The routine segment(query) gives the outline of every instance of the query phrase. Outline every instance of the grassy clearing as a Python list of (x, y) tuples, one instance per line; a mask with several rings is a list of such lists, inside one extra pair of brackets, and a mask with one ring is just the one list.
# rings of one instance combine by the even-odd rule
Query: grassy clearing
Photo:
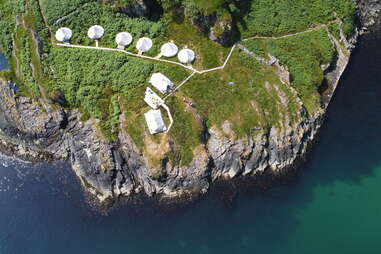
[(34, 43), (29, 32), (25, 30), (22, 26), (18, 26), (16, 30), (16, 38), (14, 42), (15, 46), (14, 51), (16, 56), (19, 61), (20, 65), (18, 67), (17, 76), (17, 80), (22, 80), (23, 82), (20, 90), (20, 94), (25, 96), (38, 98), (40, 95), (40, 91), (36, 80), (38, 69), (40, 65), (34, 65), (37, 61), (36, 57), (36, 53), (33, 47)]
[(213, 68), (222, 65), (227, 56), (229, 49), (224, 47), (219, 44), (212, 41), (199, 31), (193, 26), (189, 22), (184, 21), (183, 23), (170, 23), (167, 30), (169, 31), (166, 36), (166, 40), (173, 40), (180, 48), (186, 46), (196, 52), (197, 56), (194, 66), (197, 68), (202, 69)]
[(171, 97), (166, 103), (170, 108), (175, 121), (170, 132), (170, 135), (174, 142), (174, 149), (170, 155), (171, 161), (176, 165), (184, 166), (189, 164), (193, 158), (193, 150), (203, 141), (201, 140), (202, 134), (202, 126), (197, 121), (193, 114), (185, 109), (185, 103), (180, 100), (181, 99), (175, 97)]
[(225, 120), (229, 120), (233, 125), (233, 130), (238, 137), (249, 135), (257, 128), (278, 125), (284, 112), (296, 116), (296, 106), (291, 96), (290, 106), (286, 109), (279, 104), (279, 97), (275, 90), (266, 88), (266, 81), (272, 85), (276, 85), (283, 89), (285, 88), (280, 82), (273, 68), (263, 66), (256, 62), (249, 56), (237, 50), (233, 55), (226, 69), (204, 75), (196, 76), (183, 88), (182, 92), (188, 97), (192, 98), (196, 105), (197, 110), (206, 121), (209, 127), (215, 125), (220, 126)]
[[(238, 24), (243, 37), (247, 37), (255, 35), (270, 36), (282, 35), (305, 30), (310, 27), (317, 24), (327, 23), (334, 20), (338, 17), (342, 19), (344, 23), (343, 27), (346, 34), (349, 35), (353, 32), (356, 9), (354, 1), (348, 0), (281, 0), (255, 0), (247, 10), (243, 18), (240, 19)], [(245, 13), (245, 10), (240, 11)]]
[(244, 45), (249, 49), (260, 54), (265, 55), (269, 53), (279, 59), (282, 65), (285, 65), (290, 71), (292, 85), (298, 91), (299, 95), (307, 108), (309, 112), (314, 112), (319, 104), (319, 96), (317, 92), (324, 78), (324, 74), (321, 66), (328, 64), (332, 61), (336, 53), (331, 41), (325, 29), (321, 29), (316, 31), (278, 40), (253, 40), (245, 42)]

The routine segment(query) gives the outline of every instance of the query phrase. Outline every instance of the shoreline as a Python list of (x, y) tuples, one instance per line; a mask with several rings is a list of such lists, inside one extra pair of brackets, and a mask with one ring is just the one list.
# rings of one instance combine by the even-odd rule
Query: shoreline
[[(337, 86), (350, 60), (350, 56), (346, 58), (343, 54), (339, 52), (338, 61), (330, 74), (333, 76), (331, 94), (327, 103), (318, 114), (302, 120), (301, 125), (309, 124), (311, 128), (302, 132), (305, 136), (301, 139), (304, 144), (299, 153), (285, 161), (281, 167), (274, 169), (269, 165), (261, 170), (254, 170), (254, 173), (248, 175), (244, 172), (237, 175), (230, 176), (230, 171), (225, 173), (221, 171), (217, 175), (213, 175), (213, 168), (209, 168), (208, 171), (212, 172), (208, 178), (207, 191), (201, 188), (195, 192), (189, 191), (172, 192), (165, 186), (161, 186), (151, 182), (157, 190), (147, 193), (147, 186), (140, 186), (135, 189), (120, 190), (113, 182), (111, 191), (105, 195), (93, 186), (93, 182), (89, 183), (85, 177), (87, 173), (82, 169), (83, 165), (77, 164), (76, 157), (73, 164), (72, 154), (65, 153), (56, 147), (50, 152), (45, 151), (39, 143), (31, 141), (19, 143), (19, 132), (10, 128), (5, 128), (6, 131), (11, 131), (7, 134), (1, 128), (0, 133), (3, 138), (0, 143), (0, 150), (5, 154), (18, 157), (25, 160), (35, 162), (52, 162), (62, 160), (72, 162), (72, 169), (76, 174), (81, 182), (81, 186), (90, 203), (95, 206), (104, 207), (108, 210), (127, 202), (134, 203), (145, 199), (153, 201), (159, 205), (171, 206), (172, 204), (186, 206), (209, 195), (221, 186), (226, 186), (227, 190), (232, 189), (228, 186), (233, 186), (233, 192), (228, 195), (227, 200), (233, 200), (237, 192), (244, 186), (261, 186), (265, 188), (271, 187), (275, 184), (298, 174), (300, 166), (308, 160), (313, 146), (318, 141), (321, 129), (324, 125), (327, 110), (330, 100), (334, 97)], [(54, 114), (53, 119), (60, 119), (64, 116), (68, 118), (74, 118), (78, 119), (78, 114), (73, 111), (62, 110)], [(73, 128), (77, 128), (79, 132), (85, 132), (81, 128), (88, 125), (75, 123)], [(132, 195), (125, 197), (116, 193), (116, 191), (123, 193), (124, 190)], [(50, 105), (44, 105), (48, 112), (51, 110)], [(119, 146), (116, 144), (111, 144), (105, 143), (104, 146)], [(355, 34), (355, 41), (363, 35)], [(130, 144), (134, 150), (129, 138), (127, 138), (127, 145)], [(16, 139), (9, 133), (17, 133)], [(336, 47), (340, 52), (340, 48), (336, 43)], [(116, 153), (112, 152), (111, 156), (116, 156)], [(63, 153), (56, 153), (53, 151), (59, 151)], [(33, 104), (33, 100), (27, 102)], [(15, 105), (19, 103), (14, 100)], [(9, 88), (8, 93), (12, 91)], [(372, 33), (370, 29), (368, 33)]]

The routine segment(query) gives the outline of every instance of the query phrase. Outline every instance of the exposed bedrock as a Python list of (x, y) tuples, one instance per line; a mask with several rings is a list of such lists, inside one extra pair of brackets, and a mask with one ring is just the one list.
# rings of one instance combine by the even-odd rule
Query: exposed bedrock
[(381, 20), (380, 16), (381, 12), (381, 0), (355, 0), (358, 6), (359, 17), (362, 27), (366, 30), (370, 28), (376, 24), (380, 25), (381, 24)]

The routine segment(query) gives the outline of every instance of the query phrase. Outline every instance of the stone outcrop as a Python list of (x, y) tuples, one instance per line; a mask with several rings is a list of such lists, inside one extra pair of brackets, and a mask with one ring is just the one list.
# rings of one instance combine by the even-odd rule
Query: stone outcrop
[(381, 10), (381, 1), (379, 0), (355, 0), (356, 4), (357, 3), (359, 15), (358, 14), (363, 29), (366, 30), (376, 24), (380, 24), (381, 22), (380, 18)]

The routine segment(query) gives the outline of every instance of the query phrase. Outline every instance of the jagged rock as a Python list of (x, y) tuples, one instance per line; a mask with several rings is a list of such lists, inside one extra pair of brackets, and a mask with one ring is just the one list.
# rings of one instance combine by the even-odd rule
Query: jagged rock
[(379, 0), (353, 0), (357, 3), (360, 21), (362, 23), (362, 27), (363, 31), (364, 29), (366, 30), (377, 23), (380, 24), (381, 20), (380, 21), (381, 5), (381, 1)]

